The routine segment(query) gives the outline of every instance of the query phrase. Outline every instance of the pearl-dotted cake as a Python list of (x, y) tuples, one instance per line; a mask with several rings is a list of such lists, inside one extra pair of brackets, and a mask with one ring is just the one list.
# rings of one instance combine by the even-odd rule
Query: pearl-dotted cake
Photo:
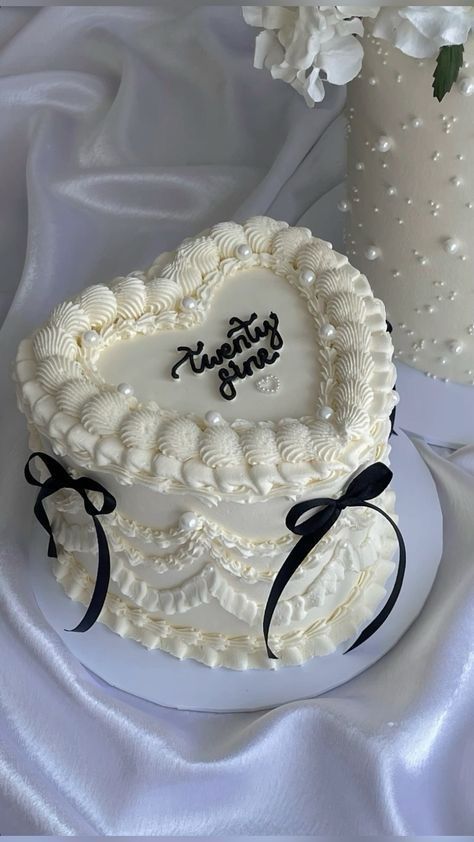
[[(240, 669), (269, 667), (262, 631), (262, 614), (274, 578), (298, 538), (284, 526), (286, 515), (296, 500), (342, 494), (350, 478), (375, 461), (389, 461), (390, 414), (396, 401), (391, 344), (382, 303), (374, 298), (366, 278), (310, 231), (258, 216), (241, 225), (226, 222), (184, 242), (175, 252), (161, 255), (150, 269), (88, 288), (75, 299), (57, 306), (47, 323), (20, 344), (16, 364), (19, 403), (28, 420), (33, 447), (51, 451), (74, 476), (93, 476), (115, 496), (118, 508), (102, 520), (111, 552), (111, 586), (100, 619), (123, 637), (210, 665)], [(369, 622), (384, 596), (396, 542), (389, 523), (375, 511), (351, 507), (307, 557), (281, 597), (272, 622), (270, 644), (283, 665), (331, 652)], [(64, 490), (47, 502), (58, 551), (53, 571), (71, 599), (89, 603), (97, 567), (96, 537), (77, 494)], [(375, 502), (393, 516), (395, 495), (388, 489)]]
[(474, 38), (465, 45), (465, 62), (457, 82), (440, 103), (431, 95), (435, 59), (418, 60), (405, 55), (385, 41), (379, 41), (369, 35), (364, 38), (364, 63), (362, 73), (348, 87), (348, 116), (349, 196), (340, 209), (347, 211), (347, 248), (350, 257), (361, 270), (369, 274), (375, 293), (384, 300), (393, 329), (395, 351), (400, 360), (433, 376), (468, 384), (474, 384), (474, 282), (473, 278), (474, 192), (474, 171), (472, 165), (474, 124)]

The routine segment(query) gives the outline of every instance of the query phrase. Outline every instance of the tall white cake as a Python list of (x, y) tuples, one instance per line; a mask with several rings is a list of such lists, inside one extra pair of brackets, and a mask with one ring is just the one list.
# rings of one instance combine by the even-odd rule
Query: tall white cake
[[(51, 452), (75, 476), (95, 477), (117, 500), (117, 509), (101, 519), (111, 551), (111, 585), (100, 619), (121, 635), (181, 657), (191, 657), (210, 665), (241, 669), (270, 666), (262, 632), (263, 611), (274, 578), (299, 538), (285, 527), (285, 517), (295, 501), (324, 496), (340, 497), (350, 479), (368, 464), (388, 460), (395, 371), (383, 304), (374, 298), (366, 278), (306, 228), (291, 228), (285, 223), (258, 216), (242, 225), (224, 222), (183, 243), (174, 253), (162, 255), (150, 269), (86, 289), (77, 299), (58, 305), (45, 325), (20, 345), (16, 365), (19, 403), (28, 420), (34, 447)], [(385, 594), (385, 584), (394, 567), (395, 535), (380, 513), (358, 507), (345, 510), (333, 528), (307, 556), (283, 593), (272, 622), (270, 644), (284, 665), (331, 652), (370, 621)], [(70, 598), (89, 604), (97, 570), (96, 534), (78, 493), (63, 490), (46, 501), (58, 552), (53, 571)], [(395, 494), (388, 488), (375, 501), (393, 516)]]
[(386, 41), (379, 41), (369, 34), (364, 37), (364, 59), (362, 73), (348, 87), (348, 187), (347, 246), (349, 257), (369, 278), (375, 292), (385, 303), (393, 329), (395, 353), (400, 360), (433, 376), (474, 385), (474, 173), (473, 162), (474, 126), (474, 38), (465, 45), (465, 62), (457, 82), (440, 103), (432, 96), (432, 80), (436, 59), (418, 60), (405, 55)]

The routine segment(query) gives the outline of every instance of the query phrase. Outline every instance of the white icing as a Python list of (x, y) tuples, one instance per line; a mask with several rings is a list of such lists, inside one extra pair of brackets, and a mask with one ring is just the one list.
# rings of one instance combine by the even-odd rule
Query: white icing
[(210, 236), (214, 242), (221, 258), (233, 258), (238, 247), (243, 244), (247, 244), (245, 232), (242, 226), (233, 222), (224, 222), (214, 225), (210, 230)]
[(77, 302), (79, 306), (89, 317), (92, 326), (97, 327), (101, 327), (112, 322), (116, 315), (117, 311), (117, 303), (116, 298), (113, 292), (103, 285), (95, 285), (86, 289), (78, 298)]
[(163, 424), (160, 428), (160, 433), (158, 441), (158, 448), (166, 455), (184, 462), (199, 456), (199, 449), (201, 437), (201, 430), (195, 422), (188, 418), (175, 418)]
[(157, 444), (159, 425), (159, 420), (156, 413), (153, 409), (138, 409), (133, 414), (127, 413), (123, 422), (120, 428), (120, 435), (123, 442), (127, 448), (140, 447), (138, 448), (153, 449)]
[[(474, 177), (470, 159), (474, 100), (463, 95), (463, 83), (454, 86), (440, 104), (432, 95), (432, 80), (436, 58), (430, 55), (422, 64), (389, 44), (367, 35), (363, 39), (365, 55), (362, 73), (348, 87), (348, 159), (350, 212), (346, 216), (348, 257), (368, 276), (376, 294), (385, 302), (393, 330), (393, 341), (400, 360), (433, 376), (466, 384), (474, 384), (474, 335), (469, 333), (474, 303), (472, 231), (474, 200)], [(474, 60), (474, 39), (471, 35), (465, 46), (461, 80), (468, 74)], [(384, 38), (392, 15), (399, 12), (387, 10), (377, 24)], [(392, 146), (382, 154), (377, 149), (377, 140), (382, 134), (392, 139)], [(369, 85), (373, 75), (379, 80), (376, 86)]]
[(181, 295), (181, 291), (175, 281), (164, 278), (152, 278), (146, 285), (146, 294), (147, 308), (156, 314), (162, 311), (171, 309)]
[(138, 319), (142, 314), (146, 305), (146, 294), (144, 281), (138, 278), (133, 276), (124, 279), (113, 285), (113, 291), (115, 295), (117, 304), (117, 317), (125, 319)]
[(200, 453), (201, 458), (204, 464), (212, 468), (218, 468), (241, 464), (244, 460), (244, 456), (239, 437), (237, 433), (228, 425), (223, 424), (215, 427), (208, 427), (201, 436)]
[(53, 311), (50, 319), (52, 324), (63, 329), (68, 333), (73, 334), (78, 334), (89, 329), (91, 325), (89, 317), (79, 305), (71, 302), (66, 302), (57, 306)]
[(83, 378), (73, 378), (62, 384), (57, 396), (57, 403), (60, 410), (74, 417), (80, 417), (82, 407), (94, 396), (99, 396), (99, 391), (96, 384)]
[(68, 360), (75, 360), (77, 353), (77, 345), (72, 335), (67, 332), (61, 327), (52, 324), (39, 329), (34, 336), (32, 345), (35, 358), (39, 361), (46, 360), (52, 356), (62, 357)]
[(36, 364), (36, 374), (38, 381), (44, 388), (47, 392), (54, 393), (61, 387), (71, 379), (78, 380), (84, 377), (84, 373), (80, 364), (76, 361), (70, 361), (62, 357), (53, 355)]
[(105, 391), (96, 395), (87, 401), (83, 407), (81, 413), (81, 420), (86, 430), (91, 433), (101, 436), (107, 436), (119, 432), (123, 421), (129, 416), (130, 410), (131, 400), (117, 391)]
[(277, 232), (288, 227), (287, 223), (260, 216), (252, 218), (245, 223), (243, 227), (249, 245), (255, 253), (264, 253), (270, 251), (274, 235)]

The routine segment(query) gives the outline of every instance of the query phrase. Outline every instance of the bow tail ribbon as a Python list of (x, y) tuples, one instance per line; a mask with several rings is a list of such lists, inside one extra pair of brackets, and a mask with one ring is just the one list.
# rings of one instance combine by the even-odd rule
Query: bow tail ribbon
[[(85, 511), (92, 519), (96, 533), (98, 554), (97, 575), (90, 603), (83, 618), (76, 627), (67, 631), (82, 632), (89, 630), (98, 618), (103, 608), (107, 594), (110, 580), (110, 554), (106, 534), (98, 518), (99, 515), (112, 513), (116, 506), (115, 498), (99, 483), (88, 477), (73, 478), (58, 461), (48, 454), (34, 451), (30, 456), (25, 466), (25, 478), (29, 484), (40, 487), (34, 507), (34, 514), (49, 536), (48, 556), (58, 558), (57, 550), (52, 527), (44, 506), (44, 501), (58, 491), (65, 489), (70, 489), (78, 493), (82, 498)], [(34, 477), (30, 469), (30, 463), (36, 458), (40, 459), (50, 472), (50, 476), (43, 482)], [(99, 492), (103, 497), (102, 507), (97, 508), (88, 497), (87, 491)]]
[(384, 510), (373, 504), (365, 502), (365, 507), (372, 509), (382, 515), (391, 525), (397, 537), (399, 546), (399, 555), (397, 572), (390, 595), (384, 604), (381, 610), (361, 633), (346, 652), (352, 651), (372, 636), (381, 626), (386, 620), (392, 611), (398, 599), (404, 579), (406, 568), (406, 548), (402, 534), (398, 526), (395, 522)]
[(275, 577), (265, 608), (263, 622), (263, 630), (268, 658), (277, 659), (268, 644), (268, 637), (271, 620), (281, 595), (288, 582), (306, 557), (329, 530), (336, 521), (340, 512), (335, 508), (329, 512), (326, 522), (313, 532), (302, 536), (293, 548)]
[(97, 620), (103, 608), (106, 599), (110, 581), (110, 554), (107, 539), (103, 528), (96, 516), (92, 516), (96, 532), (98, 549), (98, 557), (97, 574), (91, 600), (84, 616), (77, 626), (66, 631), (79, 632), (84, 632), (90, 629)]

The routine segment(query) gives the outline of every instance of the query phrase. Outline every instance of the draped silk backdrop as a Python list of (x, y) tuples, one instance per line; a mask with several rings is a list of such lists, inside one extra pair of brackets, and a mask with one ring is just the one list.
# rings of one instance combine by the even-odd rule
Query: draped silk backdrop
[(474, 827), (471, 787), (474, 774), (473, 681), (474, 575), (472, 516), (474, 509), (474, 450), (466, 449), (447, 459), (422, 450), (437, 481), (446, 520), (444, 557), (432, 594), (419, 620), (390, 654), (365, 674), (321, 698), (261, 713), (226, 715), (186, 713), (160, 708), (108, 688), (75, 661), (38, 612), (28, 581), (26, 552), (33, 494), (21, 476), (27, 450), (23, 420), (17, 413), (9, 368), (18, 341), (45, 317), (56, 303), (85, 286), (147, 265), (160, 252), (215, 221), (264, 213), (307, 225), (342, 249), (337, 203), (344, 191), (343, 89), (331, 88), (321, 106), (312, 110), (287, 86), (252, 68), (254, 32), (243, 23), (239, 7), (195, 7), (170, 2), (159, 7), (62, 7), (0, 10), (0, 305), (5, 319), (0, 334), (1, 384), (0, 497), (0, 832), (4, 834), (112, 835), (321, 834), (468, 834)]

